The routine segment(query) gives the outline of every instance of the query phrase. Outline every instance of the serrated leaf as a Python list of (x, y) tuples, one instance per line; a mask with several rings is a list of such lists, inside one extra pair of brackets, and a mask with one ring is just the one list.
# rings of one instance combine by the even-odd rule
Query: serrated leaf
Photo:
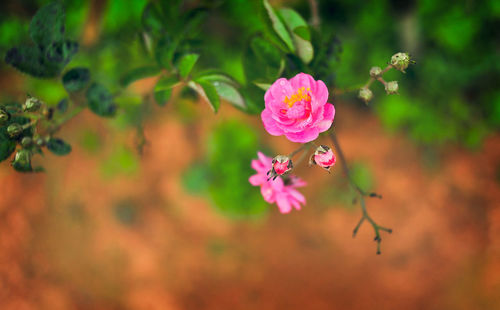
[(275, 31), (278, 35), (285, 43), (291, 52), (295, 52), (295, 47), (294, 45), (290, 34), (283, 22), (278, 15), (274, 9), (269, 3), (268, 0), (263, 0), (263, 3), (267, 13), (272, 23), (272, 26)]
[(85, 88), (90, 80), (90, 71), (86, 68), (77, 67), (79, 68), (73, 68), (66, 72), (62, 78), (63, 85), (65, 89), (69, 92), (76, 92), (81, 90)]
[(100, 116), (107, 117), (111, 117), (115, 115), (116, 110), (116, 106), (113, 102), (112, 94), (102, 85), (97, 83), (93, 83), (86, 92), (86, 96), (88, 101), (88, 105), (91, 111), (95, 113)]
[(21, 72), (40, 78), (48, 78), (57, 76), (64, 67), (60, 64), (54, 63), (46, 61), (45, 57), (38, 47), (30, 46), (21, 46), (15, 47), (7, 51), (5, 58), (5, 62), (10, 65), (11, 65)]
[(156, 66), (145, 66), (143, 67), (135, 68), (124, 75), (121, 79), (120, 84), (124, 87), (126, 87), (132, 83), (138, 80), (145, 78), (154, 76), (160, 73), (162, 69)]
[(186, 54), (182, 56), (183, 57), (179, 60), (178, 67), (180, 75), (184, 78), (188, 76), (197, 60), (198, 60), (199, 56), (198, 54)]
[(293, 41), (296, 48), (296, 53), (303, 62), (307, 64), (313, 59), (314, 53), (313, 47), (310, 41), (305, 38), (310, 38), (310, 33), (307, 24), (303, 18), (295, 11), (291, 9), (287, 8), (283, 8), (279, 11), (282, 16), (287, 28), (292, 34)]
[(32, 39), (37, 45), (44, 48), (53, 43), (62, 41), (64, 39), (65, 27), (65, 16), (64, 9), (60, 3), (56, 2), (52, 2), (44, 6), (38, 10), (32, 19), (29, 28), (29, 32)]
[(56, 155), (61, 156), (62, 156), (66, 155), (70, 153), (72, 149), (70, 145), (63, 140), (59, 138), (51, 138), (47, 143), (47, 149), (49, 150)]
[(217, 112), (219, 108), (220, 104), (220, 99), (217, 93), (217, 91), (215, 87), (209, 82), (201, 81), (196, 83), (192, 81), (190, 81), (187, 85), (199, 93), (207, 102), (213, 110), (215, 112)]

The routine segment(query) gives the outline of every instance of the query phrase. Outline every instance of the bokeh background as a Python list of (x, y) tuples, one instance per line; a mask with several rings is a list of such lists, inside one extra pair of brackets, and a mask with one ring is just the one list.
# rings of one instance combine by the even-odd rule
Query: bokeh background
[[(296, 146), (282, 137), (269, 137), (256, 115), (246, 115), (224, 102), (217, 116), (197, 97), (177, 89), (169, 105), (148, 110), (143, 132), (147, 142), (141, 155), (138, 151), (134, 109), (108, 122), (86, 111), (65, 126), (60, 135), (74, 147), (71, 155), (61, 158), (48, 154), (36, 160), (48, 170), (42, 174), (19, 174), (4, 161), (0, 166), (0, 309), (459, 309), (494, 309), (500, 306), (500, 157), (499, 25), (500, 9), (499, 1), (344, 1), (318, 1), (322, 31), (331, 35), (336, 53), (328, 79), (337, 114), (334, 124), (357, 182), (365, 189), (380, 192), (384, 198), (368, 201), (369, 212), (379, 223), (394, 229), (393, 235), (383, 235), (382, 255), (376, 255), (371, 227), (364, 225), (354, 240), (351, 233), (361, 214), (339, 166), (330, 175), (318, 168), (298, 167), (295, 172), (310, 184), (302, 190), (309, 201), (304, 209), (284, 216), (263, 201), (258, 188), (249, 186), (250, 161), (260, 149), (269, 155), (291, 152)], [(63, 1), (67, 10), (67, 32), (83, 44), (70, 66), (89, 65), (94, 76), (112, 88), (128, 67), (146, 63), (136, 35), (145, 1)], [(245, 78), (241, 57), (242, 31), (259, 30), (259, 19), (251, 14), (250, 1), (221, 1), (217, 12), (207, 18), (200, 45), (207, 52), (199, 59), (203, 64), (221, 66), (244, 84)], [(418, 64), (409, 68), (406, 75), (393, 71), (389, 77), (400, 81), (400, 95), (386, 96), (380, 84), (375, 87), (375, 98), (368, 107), (356, 98), (356, 93), (344, 91), (364, 83), (371, 65), (382, 66), (398, 51), (409, 51)], [(63, 86), (55, 80), (36, 80), (0, 63), (1, 100), (24, 100), (26, 91), (54, 105), (66, 95)], [(0, 4), (0, 52), (28, 40), (28, 21), (45, 1), (6, 1)], [(290, 6), (310, 19), (310, 1), (270, 1), (275, 7)], [(131, 85), (126, 91), (140, 95), (150, 92), (156, 80), (146, 78)]]

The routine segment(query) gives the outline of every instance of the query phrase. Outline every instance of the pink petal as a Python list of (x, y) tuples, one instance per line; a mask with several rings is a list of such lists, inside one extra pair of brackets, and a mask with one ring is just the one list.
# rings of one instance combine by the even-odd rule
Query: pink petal
[(335, 114), (335, 109), (333, 105), (329, 103), (325, 104), (324, 109), (323, 120), (317, 123), (316, 126), (318, 128), (319, 132), (323, 132), (329, 129), (332, 125)]
[(317, 88), (316, 86), (316, 91), (313, 93), (315, 100), (312, 101), (314, 106), (315, 105), (317, 106), (313, 107), (313, 109), (318, 107), (319, 106), (323, 106), (328, 100), (329, 92), (328, 94), (328, 89), (324, 83), (323, 81), (319, 80), (316, 82)]
[(255, 170), (260, 173), (267, 173), (267, 172), (270, 168), (262, 163), (261, 161), (257, 160), (252, 160), (251, 165), (251, 167)]
[(275, 198), (274, 192), (272, 188), (266, 184), (265, 184), (261, 186), (261, 193), (265, 201), (269, 203), (274, 203), (275, 199)]
[(254, 186), (259, 186), (264, 183), (267, 182), (267, 179), (265, 175), (261, 174), (255, 174), (257, 175), (252, 175), (249, 179), (250, 184)]
[(296, 133), (286, 132), (285, 135), (290, 141), (304, 143), (309, 142), (314, 140), (319, 136), (319, 132), (318, 128), (314, 127), (305, 129), (301, 132)]
[(278, 124), (276, 120), (274, 118), (273, 120), (272, 112), (268, 109), (267, 108), (262, 111), (261, 116), (262, 122), (263, 120), (264, 127), (268, 133), (272, 135), (277, 136), (283, 135), (283, 130), (276, 124)]
[(306, 203), (306, 200), (304, 196), (298, 191), (292, 188), (289, 188), (288, 191), (289, 194), (295, 199), (300, 202), (304, 204)]
[(296, 200), (292, 199), (291, 204), (292, 202), (292, 205), (296, 208), (294, 209), (301, 210), (301, 206), (299, 202)]
[(276, 199), (277, 205), (281, 213), (285, 214), (290, 212), (292, 209), (292, 207), (289, 200), (287, 199), (286, 195), (280, 194), (282, 195), (277, 195)]
[(299, 73), (294, 77), (290, 79), (290, 83), (295, 90), (300, 88), (301, 87), (310, 88), (312, 94), (316, 92), (316, 82), (312, 76), (308, 74), (303, 73)]
[(261, 163), (267, 167), (269, 169), (270, 169), (272, 160), (273, 159), (265, 155), (261, 152), (259, 152), (261, 151), (257, 152), (258, 157)]

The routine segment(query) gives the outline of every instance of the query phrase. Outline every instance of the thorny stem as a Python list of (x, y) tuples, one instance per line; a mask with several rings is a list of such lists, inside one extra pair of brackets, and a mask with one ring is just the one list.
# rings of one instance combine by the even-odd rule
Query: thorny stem
[(349, 183), (352, 187), (358, 194), (362, 212), (362, 216), (358, 223), (353, 231), (353, 237), (355, 237), (359, 229), (365, 220), (369, 222), (373, 228), (375, 235), (374, 241), (378, 242), (377, 243), (377, 254), (381, 254), (380, 245), (382, 240), (380, 235), (380, 231), (384, 231), (392, 234), (392, 229), (381, 226), (376, 223), (371, 217), (368, 213), (365, 202), (365, 197), (376, 197), (381, 198), (381, 196), (374, 193), (367, 193), (360, 188), (351, 177), (347, 162), (344, 155), (337, 138), (335, 133), (332, 128), (329, 132), (329, 136), (336, 150), (345, 175), (347, 176)]

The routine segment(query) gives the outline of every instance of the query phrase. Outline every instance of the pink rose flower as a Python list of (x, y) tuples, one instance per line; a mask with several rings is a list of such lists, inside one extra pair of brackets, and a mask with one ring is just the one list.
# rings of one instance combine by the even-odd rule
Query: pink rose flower
[(280, 176), (273, 180), (268, 180), (267, 172), (272, 168), (272, 159), (266, 156), (262, 153), (258, 151), (258, 160), (252, 160), (251, 167), (257, 171), (257, 174), (253, 175), (249, 178), (249, 182), (254, 186), (261, 186), (261, 192), (265, 201), (269, 203), (276, 203), (281, 213), (289, 213), (293, 207), (298, 210), (301, 210), (301, 205), (306, 203), (305, 197), (294, 188), (305, 186), (305, 182), (298, 178), (293, 176), (288, 176), (284, 177)]
[(276, 136), (285, 135), (290, 141), (305, 143), (315, 140), (321, 132), (328, 130), (331, 126), (335, 115), (335, 109), (333, 105), (327, 102), (328, 98), (328, 90), (325, 84), (321, 80), (315, 81), (311, 75), (300, 73), (289, 80), (282, 78), (276, 80), (266, 92), (264, 97), (265, 101), (265, 108), (262, 112), (261, 117), (265, 128), (269, 134)]
[(321, 145), (316, 149), (315, 153), (311, 156), (310, 160), (310, 164), (315, 164), (329, 171), (332, 166), (336, 164), (336, 158), (332, 150), (332, 149), (327, 146), (323, 145)]

